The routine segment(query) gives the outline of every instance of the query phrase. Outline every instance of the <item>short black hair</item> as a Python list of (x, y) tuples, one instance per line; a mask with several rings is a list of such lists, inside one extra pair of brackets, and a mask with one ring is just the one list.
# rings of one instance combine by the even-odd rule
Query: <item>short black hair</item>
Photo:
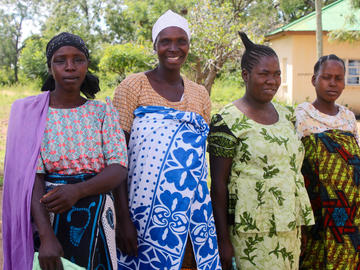
[(254, 66), (255, 66), (259, 63), (261, 58), (265, 56), (274, 56), (278, 57), (275, 51), (271, 48), (270, 47), (265, 45), (255, 44), (250, 40), (244, 32), (239, 32), (240, 37), (245, 47), (245, 51), (241, 59), (241, 69), (245, 69), (249, 72), (251, 72)]
[(346, 71), (346, 69), (344, 61), (340, 58), (334, 54), (329, 54), (331, 55), (327, 55), (320, 57), (314, 66), (314, 75), (317, 75), (321, 67), (326, 61), (331, 60), (337, 61), (341, 63), (343, 65), (344, 69), (344, 74)]

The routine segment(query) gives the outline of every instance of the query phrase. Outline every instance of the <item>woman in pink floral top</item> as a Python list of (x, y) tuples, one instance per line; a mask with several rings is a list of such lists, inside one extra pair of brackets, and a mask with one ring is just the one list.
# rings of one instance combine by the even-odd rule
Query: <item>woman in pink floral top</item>
[[(127, 152), (124, 134), (120, 127), (118, 114), (108, 98), (106, 103), (92, 100), (99, 89), (98, 78), (88, 73), (89, 53), (81, 37), (68, 33), (62, 33), (50, 39), (46, 49), (47, 62), (50, 75), (42, 89), (47, 93), (14, 102), (12, 109), (9, 125), (5, 187), (8, 196), (4, 196), (4, 247), (4, 269), (31, 269), (34, 255), (34, 251), (38, 251), (38, 259), (34, 260), (34, 267), (37, 262), (43, 270), (63, 269), (63, 257), (76, 265), (89, 269), (117, 269), (115, 235), (115, 214), (113, 198), (111, 191), (125, 180), (127, 173)], [(33, 238), (31, 233), (30, 218), (36, 229)], [(17, 150), (22, 152), (23, 156), (14, 154)], [(19, 198), (14, 202), (14, 197), (17, 193)], [(20, 185), (25, 191), (18, 192)], [(30, 171), (24, 175), (21, 171)], [(31, 146), (24, 146), (24, 141)], [(26, 152), (22, 148), (31, 150)], [(35, 116), (29, 119), (28, 115)], [(27, 231), (26, 237), (22, 236)]]

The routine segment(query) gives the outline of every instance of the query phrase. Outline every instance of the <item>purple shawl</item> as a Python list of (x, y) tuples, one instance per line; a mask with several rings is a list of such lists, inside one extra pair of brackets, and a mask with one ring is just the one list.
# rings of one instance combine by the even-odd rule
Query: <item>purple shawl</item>
[(34, 254), (32, 229), (30, 219), (30, 215), (32, 191), (36, 172), (36, 167), (43, 135), (45, 128), (49, 102), (49, 92), (35, 96), (31, 96), (14, 102), (11, 109), (8, 128), (5, 159), (4, 174), (3, 207), (2, 219), (3, 225), (4, 270), (28, 270), (32, 269), (33, 259)]

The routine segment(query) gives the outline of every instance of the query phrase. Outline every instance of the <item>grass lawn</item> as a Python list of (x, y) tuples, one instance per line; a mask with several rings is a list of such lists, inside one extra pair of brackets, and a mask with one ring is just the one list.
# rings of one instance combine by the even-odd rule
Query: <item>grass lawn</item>
[[(17, 99), (23, 98), (27, 96), (39, 94), (41, 92), (34, 90), (35, 86), (22, 86), (17, 86), (9, 87), (5, 87), (0, 86), (0, 185), (2, 185), (3, 179), (3, 173), (5, 152), (6, 136), (9, 115), (12, 103)], [(217, 80), (214, 85), (211, 93), (212, 107), (212, 113), (218, 112), (220, 108), (232, 101), (242, 96), (244, 90), (238, 86), (231, 82), (227, 81), (221, 81)], [(106, 96), (110, 96), (112, 99), (113, 93), (113, 89), (108, 88), (102, 91), (97, 95), (97, 99), (104, 100)]]

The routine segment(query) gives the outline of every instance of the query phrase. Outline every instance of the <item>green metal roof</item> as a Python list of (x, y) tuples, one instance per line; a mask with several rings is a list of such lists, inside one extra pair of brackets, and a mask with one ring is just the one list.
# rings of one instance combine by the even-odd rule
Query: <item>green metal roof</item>
[[(323, 31), (329, 31), (342, 29), (345, 30), (360, 30), (360, 22), (358, 21), (354, 24), (350, 24), (347, 19), (351, 14), (355, 14), (355, 15), (358, 20), (360, 19), (360, 9), (356, 10), (352, 8), (350, 0), (340, 0), (333, 3), (322, 8), (322, 25)], [(296, 31), (316, 31), (316, 15), (315, 11), (297, 20), (292, 22), (269, 33), (265, 36), (270, 36), (281, 32)]]

